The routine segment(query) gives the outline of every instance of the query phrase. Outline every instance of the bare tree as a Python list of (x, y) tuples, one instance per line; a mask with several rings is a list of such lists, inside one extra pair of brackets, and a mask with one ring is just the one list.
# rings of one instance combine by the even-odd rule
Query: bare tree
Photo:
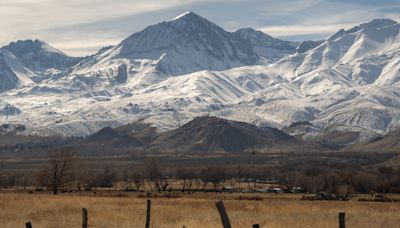
[(97, 175), (95, 178), (95, 186), (98, 187), (112, 187), (114, 184), (117, 178), (117, 175), (116, 170), (110, 167), (104, 167)]
[[(152, 190), (161, 188), (162, 180), (162, 171), (159, 166), (158, 162), (154, 159), (146, 159), (144, 163), (144, 176), (149, 182), (150, 186)], [(154, 187), (150, 185), (151, 181), (154, 185)]]
[(183, 168), (181, 168), (176, 171), (176, 177), (181, 180), (182, 187), (182, 191), (191, 190), (191, 187), (193, 183), (193, 178), (194, 180), (195, 173), (193, 169)]
[(49, 152), (47, 161), (42, 169), (39, 174), (39, 180), (41, 184), (47, 187), (50, 187), (54, 195), (58, 194), (59, 189), (73, 181), (76, 161), (76, 157), (74, 153), (70, 151), (62, 149), (63, 150), (51, 151)]
[(167, 177), (163, 176), (162, 177), (156, 180), (155, 182), (155, 186), (158, 191), (166, 191), (168, 186), (169, 186), (169, 181)]
[(243, 169), (241, 166), (238, 166), (237, 169), (236, 176), (238, 184), (238, 187), (241, 192), (242, 190), (242, 182), (245, 176)]
[(201, 179), (200, 179), (196, 177), (194, 180), (195, 188), (196, 186), (196, 191), (199, 191), (201, 186), (202, 186), (202, 182)]
[[(225, 179), (226, 174), (226, 170), (225, 169), (221, 167), (217, 167), (209, 166), (210, 167), (203, 168), (201, 172), (201, 178), (204, 184), (205, 183), (212, 183), (213, 187), (213, 190), (216, 191), (220, 183), (224, 181)], [(205, 184), (204, 187), (205, 189)]]
[(134, 172), (131, 176), (132, 181), (135, 187), (136, 191), (139, 191), (141, 187), (145, 186), (144, 185), (144, 180), (143, 175), (138, 172)]

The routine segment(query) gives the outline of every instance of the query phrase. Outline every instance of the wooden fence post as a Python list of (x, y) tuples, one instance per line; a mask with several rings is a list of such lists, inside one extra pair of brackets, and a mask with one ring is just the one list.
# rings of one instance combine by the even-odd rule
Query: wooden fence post
[(82, 208), (82, 228), (88, 228), (88, 212), (86, 208)]
[(253, 228), (260, 228), (260, 225), (259, 224), (255, 224), (254, 223)]
[(345, 212), (340, 212), (339, 215), (339, 228), (345, 228)]
[(32, 228), (31, 222), (27, 222), (26, 224), (26, 228)]
[(144, 227), (149, 228), (150, 228), (150, 221), (151, 205), (151, 200), (147, 200), (147, 205), (146, 220), (146, 226)]
[(223, 203), (222, 201), (218, 201), (216, 204), (216, 206), (220, 214), (220, 215), (222, 222), (224, 228), (231, 228), (231, 226), (228, 215), (225, 208)]

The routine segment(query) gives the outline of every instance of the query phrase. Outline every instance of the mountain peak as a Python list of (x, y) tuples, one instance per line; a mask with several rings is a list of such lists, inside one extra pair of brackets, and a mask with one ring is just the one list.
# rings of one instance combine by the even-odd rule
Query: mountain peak
[(173, 20), (178, 20), (187, 16), (190, 16), (192, 14), (196, 14), (191, 11), (186, 11), (188, 12), (185, 12), (177, 16), (173, 19), (171, 20), (175, 21)]
[(38, 39), (27, 39), (25, 40), (20, 40), (14, 41), (8, 44), (5, 48), (20, 47), (25, 47), (23, 48), (30, 47), (39, 47), (45, 43)]
[(33, 51), (44, 50), (48, 52), (57, 53), (62, 55), (66, 55), (65, 54), (41, 40), (37, 39), (29, 39), (25, 40), (19, 40), (15, 42), (12, 42), (8, 45), (4, 47), (6, 49), (18, 55), (18, 53), (25, 53), (31, 51)]
[(277, 39), (261, 31), (249, 27), (241, 29), (234, 32), (233, 35), (241, 38), (247, 41), (252, 45), (254, 50), (258, 56), (264, 59), (263, 61), (267, 61), (268, 62), (272, 61), (276, 61), (286, 55), (294, 53), (298, 44), (297, 42), (293, 42)]
[[(29, 39), (25, 40), (19, 40), (15, 42), (12, 42), (8, 45), (2, 48), (12, 53), (16, 57), (17, 57), (22, 65), (33, 72), (39, 76), (32, 80), (38, 82), (48, 77), (50, 75), (46, 72), (53, 72), (57, 74), (63, 70), (65, 70), (74, 65), (82, 59), (80, 58), (70, 57), (45, 42), (38, 39)], [(49, 69), (53, 69), (53, 71), (46, 71)]]
[(351, 33), (356, 32), (362, 29), (367, 29), (369, 28), (376, 29), (384, 27), (393, 25), (398, 24), (398, 22), (390, 19), (375, 19), (371, 21), (366, 23), (363, 23), (348, 30), (347, 33)]
[(369, 22), (365, 23), (364, 23), (359, 26), (363, 27), (374, 27), (378, 28), (393, 25), (398, 23), (398, 22), (391, 19), (375, 19)]
[(249, 42), (234, 36), (214, 23), (192, 12), (188, 12), (177, 17), (173, 20), (159, 23), (148, 27), (141, 31), (131, 35), (119, 44), (109, 54), (116, 58), (146, 59), (152, 61), (155, 65), (155, 70), (166, 75), (180, 75), (202, 70), (222, 70), (245, 65), (252, 65), (256, 63), (258, 59)]
[(189, 11), (187, 12), (182, 14), (176, 17), (167, 24), (174, 24), (174, 25), (179, 27), (187, 25), (206, 26), (210, 26), (212, 25), (216, 27), (220, 27), (207, 19), (193, 12)]
[(247, 28), (242, 28), (237, 30), (236, 32), (259, 32), (259, 31), (254, 29), (250, 27), (245, 27)]
[(251, 37), (261, 39), (276, 39), (261, 31), (254, 29), (250, 27), (245, 28), (239, 29), (233, 33), (240, 34), (243, 38), (250, 39)]
[(21, 44), (34, 44), (36, 45), (41, 44), (45, 44), (45, 42), (38, 39), (28, 39), (24, 40), (18, 40), (14, 42), (10, 42), (12, 43)]
[(188, 11), (184, 13), (179, 15), (172, 19), (172, 20), (176, 20), (183, 19), (189, 17), (193, 17), (195, 16), (200, 17), (200, 16), (191, 11)]
[(202, 70), (224, 70), (236, 67), (276, 61), (286, 55), (295, 53), (298, 43), (294, 42), (284, 41), (276, 39), (260, 31), (249, 28), (232, 32), (228, 32), (216, 24), (209, 20), (192, 12), (187, 12), (176, 17), (172, 20), (162, 22), (147, 27), (143, 30), (133, 34), (124, 40), (114, 48), (97, 59), (94, 57), (96, 64), (101, 64), (101, 59), (105, 60), (122, 58), (129, 59), (138, 59), (152, 62), (153, 71), (168, 75), (179, 75), (191, 73)]

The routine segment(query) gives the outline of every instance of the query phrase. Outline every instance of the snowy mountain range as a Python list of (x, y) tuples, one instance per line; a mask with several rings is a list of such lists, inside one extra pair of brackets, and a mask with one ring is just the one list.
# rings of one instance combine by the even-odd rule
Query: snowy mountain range
[(152, 124), (162, 131), (176, 128), (198, 116), (208, 115), (282, 129), (293, 134), (302, 134), (308, 138), (329, 131), (354, 131), (362, 133), (360, 139), (387, 133), (400, 126), (400, 23), (387, 19), (379, 19), (356, 26), (348, 30), (341, 30), (324, 40), (316, 41), (293, 42), (280, 40), (250, 28), (229, 32), (195, 13), (189, 12), (171, 20), (147, 27), (142, 31), (133, 34), (117, 45), (104, 48), (94, 55), (80, 58), (70, 57), (41, 41), (31, 40), (14, 42), (0, 49), (0, 124), (14, 123), (27, 126), (23, 134), (46, 135), (88, 135), (106, 126), (116, 127), (140, 119)]

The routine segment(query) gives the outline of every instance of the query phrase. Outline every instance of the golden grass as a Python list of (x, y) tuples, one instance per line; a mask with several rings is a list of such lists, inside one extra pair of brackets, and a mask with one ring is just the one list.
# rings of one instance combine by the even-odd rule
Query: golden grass
[[(125, 198), (74, 196), (60, 196), (5, 193), (0, 193), (0, 228), (16, 228), (25, 226), (25, 222), (30, 221), (34, 228), (44, 228), (81, 227), (81, 208), (86, 207), (89, 212), (89, 227), (100, 227), (104, 228), (119, 227), (144, 227), (145, 221), (146, 199), (131, 197)], [(262, 201), (228, 200), (224, 201), (233, 227), (239, 228), (246, 227), (251, 228), (253, 224), (258, 223), (263, 227), (300, 227), (330, 227), (334, 228), (338, 227), (337, 214), (341, 211), (345, 211), (348, 227), (361, 227), (365, 228), (384, 227), (399, 227), (400, 221), (400, 203), (360, 202), (356, 201), (340, 202), (315, 202), (301, 201), (297, 198), (291, 197), (267, 198)], [(219, 215), (215, 206), (216, 200), (210, 199), (186, 198), (158, 198), (152, 200), (152, 227), (174, 227), (181, 228), (184, 224), (187, 228), (202, 227), (221, 227)]]

